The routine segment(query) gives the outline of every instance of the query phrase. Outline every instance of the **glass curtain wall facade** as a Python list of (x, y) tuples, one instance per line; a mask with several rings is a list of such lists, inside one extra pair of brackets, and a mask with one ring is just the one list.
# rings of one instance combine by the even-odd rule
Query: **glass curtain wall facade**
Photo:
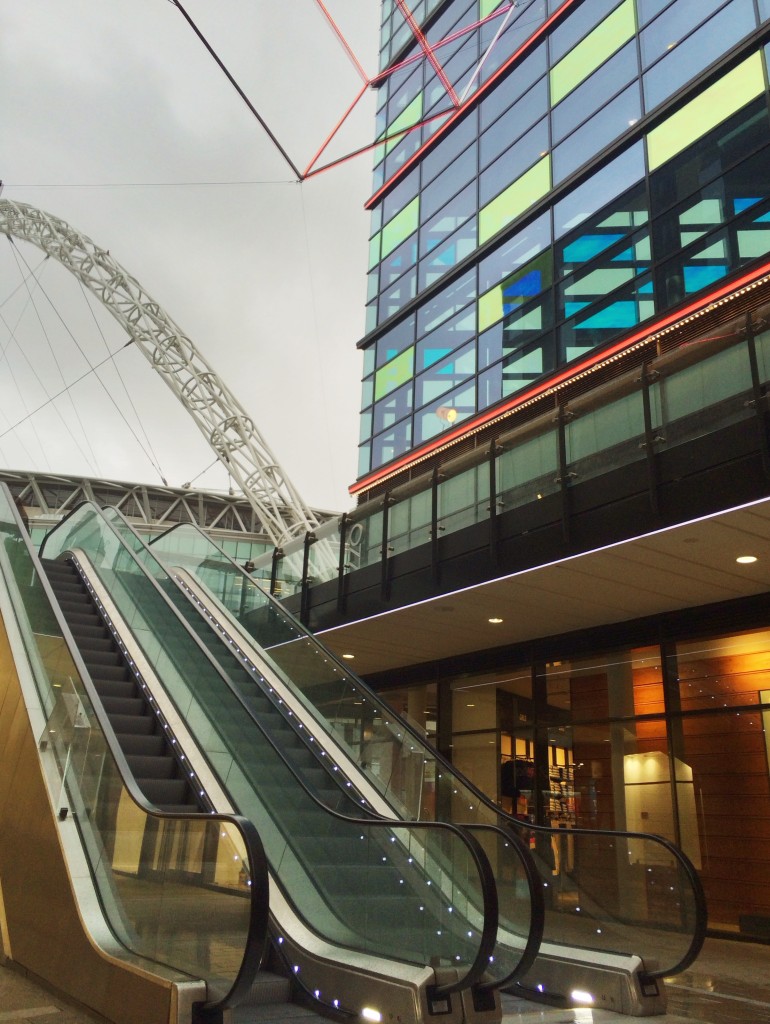
[[(497, 654), (498, 668), (464, 669), (460, 664), (411, 687), (382, 691), (398, 711), (424, 710), (427, 733), (476, 784), (520, 819), (561, 827), (565, 834), (553, 848), (554, 884), (561, 900), (569, 901), (567, 873), (560, 869), (570, 858), (569, 829), (574, 827), (628, 830), (661, 834), (682, 846), (699, 871), (706, 892), (712, 928), (768, 941), (770, 932), (770, 629), (703, 637), (682, 636), (663, 643), (604, 648), (598, 643), (593, 655), (568, 656), (557, 640), (543, 657), (507, 661)], [(648, 865), (650, 899), (666, 885), (665, 870)]]
[(382, 61), (371, 239), (358, 485), (365, 488), (369, 476), (465, 424), (472, 430), (474, 418), (619, 339), (770, 255), (770, 129), (767, 39), (770, 35), (770, 0), (531, 0), (527, 3), (462, 0), (407, 5), (403, 0), (388, 0), (383, 7)]

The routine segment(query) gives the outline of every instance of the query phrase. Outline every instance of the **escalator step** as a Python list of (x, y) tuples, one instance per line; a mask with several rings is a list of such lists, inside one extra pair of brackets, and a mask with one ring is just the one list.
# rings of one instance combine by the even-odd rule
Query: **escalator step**
[(164, 807), (170, 805), (183, 805), (185, 801), (185, 796), (189, 792), (186, 779), (168, 779), (136, 778), (137, 784), (149, 802), (159, 807)]
[(132, 735), (130, 736), (142, 735), (146, 736), (151, 735), (155, 732), (156, 722), (152, 716), (148, 715), (133, 715), (115, 714), (110, 716), (110, 722), (121, 744), (123, 735)]
[(114, 697), (106, 696), (101, 699), (105, 710), (110, 718), (114, 715), (121, 716), (147, 717), (152, 721), (151, 716), (145, 714), (146, 708), (145, 701), (139, 697), (127, 698), (129, 697)]
[(94, 683), (97, 684), (102, 681), (121, 681), (132, 677), (125, 665), (116, 665), (112, 666), (104, 665), (93, 666), (93, 670), (91, 673)]
[(150, 778), (158, 780), (176, 778), (177, 764), (172, 756), (127, 755), (127, 760), (133, 775), (138, 779), (145, 779)]
[(160, 734), (139, 734), (119, 733), (118, 738), (123, 754), (129, 759), (134, 756), (148, 756), (152, 757), (162, 755), (166, 747), (166, 738)]
[(137, 691), (135, 682), (130, 678), (122, 680), (99, 680), (94, 683), (97, 692), (101, 698), (109, 697), (122, 698), (133, 698), (137, 696)]
[(120, 666), (124, 664), (122, 656), (114, 647), (109, 650), (93, 648), (90, 643), (85, 641), (78, 644), (83, 659), (89, 668), (99, 666), (113, 667)]

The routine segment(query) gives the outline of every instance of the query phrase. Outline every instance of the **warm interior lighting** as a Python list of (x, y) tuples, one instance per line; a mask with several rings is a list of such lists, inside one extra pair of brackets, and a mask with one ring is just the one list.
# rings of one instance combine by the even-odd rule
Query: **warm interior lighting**
[(343, 659), (348, 660), (353, 660), (355, 657), (355, 655), (351, 653), (344, 653), (342, 656)]
[(736, 558), (736, 562), (740, 564), (752, 564), (757, 561), (757, 557), (752, 555), (744, 555)]
[(575, 1003), (594, 1004), (594, 997), (588, 992), (581, 990), (573, 990), (571, 993), (571, 998)]
[(366, 1007), (361, 1010), (361, 1015), (365, 1020), (373, 1022), (377, 1024), (382, 1021), (382, 1014), (374, 1008)]
[(441, 406), (437, 408), (436, 413), (437, 417), (451, 424), (455, 422), (459, 413), (456, 408)]
[(503, 621), (503, 619), (498, 617), (492, 617), (488, 619), (489, 623), (494, 624), (501, 624)]

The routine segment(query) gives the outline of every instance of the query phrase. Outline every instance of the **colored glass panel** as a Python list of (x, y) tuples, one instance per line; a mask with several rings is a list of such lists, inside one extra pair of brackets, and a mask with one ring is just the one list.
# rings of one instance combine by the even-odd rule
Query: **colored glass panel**
[(634, 0), (626, 0), (553, 67), (550, 74), (552, 103), (556, 104), (584, 80), (599, 66), (634, 35), (636, 28)]
[(764, 92), (764, 74), (761, 54), (757, 52), (714, 84), (705, 90), (647, 135), (648, 158), (650, 169), (654, 170), (689, 146), (752, 100)]
[[(410, 128), (419, 123), (422, 118), (423, 102), (423, 97), (422, 93), (414, 98), (389, 127), (388, 132), (390, 136)], [(385, 152), (389, 153), (401, 140), (400, 136), (399, 138), (392, 138), (385, 145)]]
[(417, 229), (419, 217), (419, 197), (416, 198), (410, 203), (386, 225), (381, 232), (382, 240), (382, 256), (386, 257), (390, 253), (410, 235)]
[(551, 187), (550, 156), (545, 156), (527, 172), (505, 189), (502, 193), (480, 210), (479, 217), (479, 240), (482, 244), (523, 213), (535, 202), (547, 194)]
[(549, 252), (542, 254), (529, 264), (480, 297), (479, 304), (479, 330), (483, 331), (499, 320), (512, 313), (551, 284), (551, 256)]
[(411, 378), (413, 374), (414, 358), (414, 347), (412, 346), (376, 372), (375, 399), (378, 401), (390, 392)]

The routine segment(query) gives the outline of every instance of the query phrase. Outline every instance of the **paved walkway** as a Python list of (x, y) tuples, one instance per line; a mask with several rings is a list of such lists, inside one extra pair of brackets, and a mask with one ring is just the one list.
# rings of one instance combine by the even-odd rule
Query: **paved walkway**
[[(770, 946), (709, 939), (694, 967), (668, 985), (668, 1014), (657, 1019), (662, 1024), (770, 1024)], [(12, 966), (0, 967), (0, 1024), (105, 1024), (104, 1019), (78, 1006)], [(584, 1009), (560, 1010), (505, 996), (503, 1024), (622, 1024), (651, 1019), (625, 1017), (612, 1011)], [(286, 1020), (279, 1010), (275, 1015), (275, 1024)], [(260, 1024), (273, 1024), (267, 1015), (261, 1015)]]

